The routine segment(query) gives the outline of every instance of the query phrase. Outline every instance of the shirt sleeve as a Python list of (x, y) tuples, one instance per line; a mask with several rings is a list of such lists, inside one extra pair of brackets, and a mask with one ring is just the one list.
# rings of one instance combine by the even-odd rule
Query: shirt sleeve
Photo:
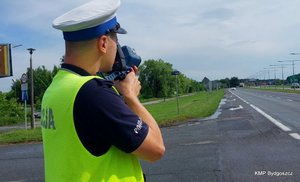
[(77, 95), (74, 104), (74, 122), (77, 133), (82, 143), (89, 152), (97, 156), (104, 154), (112, 145), (114, 145), (123, 151), (129, 153), (137, 149), (145, 139), (148, 133), (148, 125), (141, 120), (125, 103), (122, 98), (112, 89), (113, 83), (110, 81), (98, 79), (92, 79), (83, 85)]

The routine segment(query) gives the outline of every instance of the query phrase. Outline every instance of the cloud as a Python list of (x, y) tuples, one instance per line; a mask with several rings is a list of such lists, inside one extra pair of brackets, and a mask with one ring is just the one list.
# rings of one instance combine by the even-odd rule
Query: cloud
[[(120, 23), (129, 33), (118, 37), (122, 45), (126, 44), (134, 47), (144, 60), (161, 58), (169, 62), (182, 72), (195, 79), (200, 80), (205, 76), (214, 79), (233, 76), (244, 77), (251, 75), (269, 65), (275, 63), (279, 60), (290, 59), (289, 52), (300, 52), (300, 36), (298, 32), (300, 28), (299, 10), (300, 1), (294, 0), (287, 1), (277, 0), (254, 0), (250, 1), (242, 0), (204, 0), (200, 1), (190, 0), (181, 1), (167, 0), (163, 1), (159, 0), (144, 1), (136, 0), (123, 0), (117, 15)], [(45, 1), (27, 0), (19, 1), (1, 0), (0, 14), (2, 26), (0, 28), (0, 41), (24, 45), (15, 52), (23, 52), (18, 60), (28, 60), (28, 54), (25, 48), (32, 47), (38, 49), (34, 54), (34, 66), (44, 65), (51, 70), (53, 64), (59, 64), (59, 59), (63, 54), (64, 48), (61, 32), (50, 27), (53, 19), (67, 11), (87, 1), (84, 0), (63, 1), (59, 0)], [(20, 70), (16, 63), (16, 70)], [(297, 73), (297, 64), (294, 69)], [(3, 85), (0, 79), (0, 87)]]
[(289, 51), (293, 49), (299, 49), (299, 36), (298, 32), (300, 23), (297, 18), (299, 3), (298, 1), (289, 1), (289, 3), (277, 0), (273, 1), (268, 0), (244, 1), (238, 1), (234, 0), (228, 1), (215, 0), (211, 1), (193, 1), (189, 0), (177, 2), (168, 0), (164, 1), (144, 1), (130, 0), (128, 6), (132, 6), (129, 18), (127, 15), (126, 9), (121, 13), (126, 15), (120, 22), (129, 27), (129, 35), (123, 38), (124, 42), (130, 42), (144, 58), (162, 58), (169, 62), (188, 75), (193, 75), (193, 78), (201, 79), (199, 78), (206, 76), (216, 79), (225, 77), (230, 77), (231, 73), (235, 76), (246, 77), (276, 61), (288, 56)]

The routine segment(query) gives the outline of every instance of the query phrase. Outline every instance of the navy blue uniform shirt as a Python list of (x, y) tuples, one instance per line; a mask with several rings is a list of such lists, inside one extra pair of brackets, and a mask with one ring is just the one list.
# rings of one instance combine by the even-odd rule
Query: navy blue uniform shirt
[[(112, 87), (113, 86), (113, 82), (107, 80), (95, 78), (85, 83), (80, 89), (75, 99), (73, 111), (75, 127), (80, 140), (86, 149), (92, 154), (96, 156), (100, 156), (107, 152), (112, 145), (113, 145), (127, 153), (131, 153), (139, 147), (146, 137), (148, 133), (148, 125), (141, 120), (126, 104), (123, 100), (122, 97), (117, 94)], [(68, 64), (62, 64), (62, 69), (71, 71), (82, 76), (90, 76), (90, 74), (81, 68)]]

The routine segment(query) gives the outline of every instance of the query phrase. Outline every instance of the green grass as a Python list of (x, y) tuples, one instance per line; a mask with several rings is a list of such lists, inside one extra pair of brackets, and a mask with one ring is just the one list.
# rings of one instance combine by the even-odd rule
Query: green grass
[(149, 102), (153, 101), (160, 100), (160, 98), (152, 98), (148, 99), (140, 99), (141, 104), (142, 103)]
[[(154, 117), (160, 126), (165, 126), (175, 122), (183, 121), (198, 118), (202, 118), (207, 117), (213, 114), (216, 110), (218, 106), (220, 101), (224, 95), (224, 90), (218, 90), (220, 91), (215, 91), (211, 93), (203, 92), (192, 95), (179, 98), (179, 116), (177, 113), (177, 103), (176, 99), (170, 100), (163, 102), (155, 104), (145, 106)], [(12, 131), (0, 134), (0, 145), (15, 143), (19, 143), (38, 142), (42, 141), (41, 128), (37, 128), (33, 130), (30, 129), (26, 130), (25, 129)]]
[(41, 128), (37, 128), (32, 130), (30, 129), (27, 130), (23, 129), (16, 130), (0, 134), (0, 145), (7, 144), (25, 143), (34, 142), (38, 142), (42, 140)]
[(270, 87), (264, 86), (266, 87), (256, 87), (251, 89), (254, 89), (267, 91), (278, 92), (293, 93), (295, 93), (300, 94), (300, 90), (289, 89), (291, 88), (286, 86), (285, 87), (283, 90), (282, 86), (278, 86), (275, 88), (274, 86)]
[(216, 110), (218, 106), (220, 101), (224, 95), (224, 90), (218, 90), (220, 91), (215, 91), (211, 93), (206, 92), (202, 92), (191, 96), (183, 97), (179, 98), (179, 116), (177, 110), (177, 103), (176, 99), (156, 104), (148, 105), (145, 106), (161, 126), (170, 124), (171, 123), (181, 121), (198, 118), (204, 118), (209, 116), (213, 114)]

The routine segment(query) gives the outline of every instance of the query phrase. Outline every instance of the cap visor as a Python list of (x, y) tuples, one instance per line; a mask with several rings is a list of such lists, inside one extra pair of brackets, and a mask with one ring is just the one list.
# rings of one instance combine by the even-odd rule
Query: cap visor
[(122, 34), (127, 34), (127, 31), (121, 27), (119, 27), (116, 31), (115, 29), (115, 33)]

